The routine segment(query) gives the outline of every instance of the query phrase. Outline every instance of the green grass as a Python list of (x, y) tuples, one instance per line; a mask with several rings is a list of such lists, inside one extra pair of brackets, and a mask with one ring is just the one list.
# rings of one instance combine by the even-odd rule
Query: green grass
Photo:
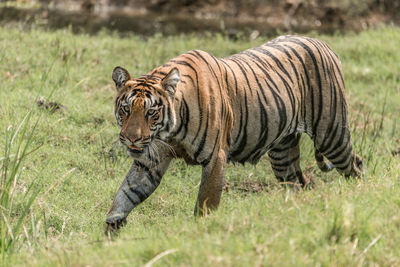
[[(389, 27), (341, 36), (313, 36), (325, 40), (341, 57), (344, 69), (355, 149), (363, 158), (366, 169), (363, 179), (348, 182), (335, 172), (321, 173), (314, 162), (311, 142), (305, 135), (302, 141), (302, 168), (317, 181), (315, 190), (295, 192), (280, 187), (275, 180), (266, 157), (256, 167), (229, 165), (226, 178), (231, 184), (229, 191), (223, 193), (220, 208), (208, 217), (196, 219), (192, 216), (202, 168), (186, 166), (181, 160), (174, 162), (154, 194), (130, 214), (127, 225), (115, 240), (109, 242), (102, 233), (105, 216), (115, 194), (131, 163), (118, 143), (118, 130), (113, 117), (113, 99), (115, 92), (111, 79), (111, 71), (115, 65), (124, 66), (135, 76), (145, 73), (152, 68), (185, 51), (196, 48), (208, 51), (217, 56), (225, 56), (264, 43), (267, 39), (231, 41), (220, 36), (183, 36), (171, 37), (155, 36), (146, 40), (135, 36), (122, 39), (115, 34), (105, 32), (95, 36), (73, 34), (67, 30), (48, 32), (38, 29), (22, 30), (14, 26), (0, 28), (0, 143), (2, 155), (6, 142), (6, 130), (10, 125), (16, 128), (30, 109), (33, 121), (40, 117), (31, 141), (31, 148), (41, 147), (25, 159), (16, 188), (16, 203), (11, 214), (11, 223), (16, 223), (23, 209), (23, 197), (31, 182), (41, 191), (23, 222), (24, 231), (20, 232), (13, 245), (13, 250), (3, 252), (1, 266), (19, 266), (138, 266), (147, 263), (161, 253), (156, 265), (187, 266), (214, 265), (218, 266), (269, 265), (283, 266), (324, 265), (400, 265), (400, 156), (392, 156), (391, 151), (399, 147), (400, 125), (400, 28)], [(41, 96), (63, 105), (60, 110), (52, 111), (36, 105), (36, 100)], [(268, 190), (259, 192), (245, 191), (246, 182), (268, 184)]]
[[(40, 190), (34, 186), (34, 181), (25, 189), (22, 197), (15, 198), (21, 190), (17, 187), (21, 182), (21, 169), (23, 162), (27, 156), (39, 148), (28, 151), (36, 125), (34, 125), (32, 129), (28, 130), (30, 126), (29, 121), (31, 113), (28, 113), (21, 123), (15, 127), (9, 126), (5, 132), (5, 140), (4, 155), (0, 159), (0, 212), (0, 249), (3, 262), (4, 261), (6, 253), (11, 252), (21, 236), (23, 223), (25, 219), (30, 212), (31, 207)], [(26, 228), (24, 228), (26, 238), (28, 235)]]

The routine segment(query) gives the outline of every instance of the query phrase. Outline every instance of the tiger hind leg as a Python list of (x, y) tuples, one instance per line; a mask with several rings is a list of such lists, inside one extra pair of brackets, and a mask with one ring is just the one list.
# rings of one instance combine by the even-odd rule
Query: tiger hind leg
[(334, 165), (330, 162), (326, 162), (324, 159), (324, 157), (321, 153), (316, 147), (315, 150), (315, 159), (319, 168), (322, 172), (328, 172), (334, 169)]
[(310, 179), (303, 175), (302, 171), (300, 167), (300, 150), (299, 141), (302, 134), (294, 133), (286, 137), (273, 147), (268, 153), (270, 160), (271, 166), (276, 177), (281, 183), (298, 185), (300, 184), (303, 188), (313, 183)]
[(354, 177), (358, 177), (362, 174), (363, 164), (362, 160), (354, 151), (351, 143), (351, 139), (350, 132), (347, 127), (339, 127), (343, 131), (340, 135), (334, 136), (329, 136), (324, 140), (320, 142), (315, 142), (316, 150), (316, 158), (319, 167), (321, 165), (323, 169), (328, 169), (323, 166), (318, 159), (320, 159), (322, 155), (331, 162), (332, 165), (326, 167), (332, 167), (336, 168), (339, 173), (343, 175), (347, 178), (351, 176)]

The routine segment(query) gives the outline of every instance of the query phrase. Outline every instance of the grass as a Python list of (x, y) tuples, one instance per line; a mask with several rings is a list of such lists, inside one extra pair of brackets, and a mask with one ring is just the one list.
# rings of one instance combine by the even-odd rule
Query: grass
[[(5, 139), (4, 156), (0, 158), (1, 165), (0, 170), (0, 249), (3, 261), (4, 261), (6, 253), (12, 251), (15, 245), (24, 233), (25, 237), (29, 239), (27, 230), (23, 225), (25, 218), (29, 215), (29, 211), (40, 190), (34, 186), (34, 180), (28, 187), (21, 190), (17, 187), (21, 182), (21, 169), (24, 159), (30, 154), (39, 148), (28, 151), (36, 125), (28, 132), (30, 113), (28, 113), (24, 119), (15, 129), (10, 125), (5, 132)], [(22, 196), (16, 197), (23, 190)]]
[[(214, 265), (218, 266), (269, 265), (286, 266), (297, 265), (400, 265), (400, 156), (392, 156), (391, 151), (400, 146), (400, 63), (400, 28), (385, 27), (356, 34), (329, 36), (310, 35), (326, 40), (342, 59), (347, 87), (354, 145), (357, 152), (363, 157), (366, 170), (363, 178), (356, 181), (347, 181), (335, 172), (321, 173), (314, 162), (312, 144), (306, 136), (302, 140), (302, 166), (308, 176), (315, 177), (316, 189), (308, 191), (294, 192), (278, 186), (266, 157), (256, 166), (228, 166), (226, 177), (231, 186), (223, 193), (221, 207), (207, 218), (194, 219), (192, 215), (200, 178), (201, 167), (187, 167), (182, 161), (174, 161), (155, 193), (130, 214), (127, 225), (115, 240), (108, 241), (102, 233), (105, 216), (115, 194), (131, 163), (118, 143), (118, 131), (112, 113), (115, 90), (111, 80), (111, 71), (115, 65), (125, 66), (135, 77), (181, 53), (194, 48), (206, 50), (217, 56), (225, 56), (265, 42), (266, 38), (261, 39), (232, 41), (221, 36), (186, 36), (166, 37), (159, 35), (146, 39), (136, 36), (121, 39), (116, 34), (105, 32), (95, 36), (73, 34), (68, 30), (49, 32), (33, 28), (26, 31), (14, 26), (0, 28), (0, 130), (0, 145), (2, 153), (7, 142), (6, 129), (11, 125), (14, 129), (30, 109), (33, 121), (40, 117), (34, 133), (29, 140), (31, 148), (42, 147), (25, 158), (16, 186), (16, 202), (10, 219), (16, 221), (22, 209), (24, 192), (32, 183), (40, 192), (22, 221), (26, 231), (23, 238), (15, 239), (12, 250), (2, 251), (2, 266), (136, 266), (151, 263), (158, 265), (184, 266)], [(55, 104), (37, 106), (36, 102), (40, 96)], [(262, 184), (268, 184), (268, 190), (259, 189)]]

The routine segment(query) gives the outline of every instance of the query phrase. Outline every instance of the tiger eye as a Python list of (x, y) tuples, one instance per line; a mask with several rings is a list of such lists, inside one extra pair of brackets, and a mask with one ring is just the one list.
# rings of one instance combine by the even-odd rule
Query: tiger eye
[(127, 106), (123, 106), (122, 108), (124, 112), (129, 113), (130, 111), (130, 110), (129, 106), (125, 105)]
[(147, 114), (150, 116), (153, 116), (155, 114), (155, 110), (153, 109), (149, 109), (151, 110), (148, 110)]

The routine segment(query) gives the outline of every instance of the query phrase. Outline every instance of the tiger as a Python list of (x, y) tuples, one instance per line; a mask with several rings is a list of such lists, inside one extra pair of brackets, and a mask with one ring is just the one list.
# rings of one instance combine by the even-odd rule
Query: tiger
[(303, 174), (300, 165), (300, 150), (299, 143), (302, 132), (306, 134), (313, 140), (316, 164), (324, 173), (335, 169), (346, 177), (359, 177), (362, 172), (362, 159), (354, 151), (352, 146), (343, 74), (340, 60), (325, 42), (312, 38), (290, 35), (279, 37), (260, 46), (223, 58), (217, 58), (202, 50), (192, 50), (178, 56), (138, 78), (132, 78), (125, 68), (118, 66), (113, 69), (112, 76), (117, 92), (114, 104), (115, 117), (120, 130), (119, 139), (133, 158), (133, 162), (114, 199), (106, 218), (106, 231), (116, 231), (127, 222), (126, 218), (131, 211), (151, 195), (158, 186), (171, 161), (179, 157), (188, 163), (202, 166), (202, 175), (194, 211), (195, 215), (204, 215), (219, 206), (227, 162), (256, 164), (263, 155), (267, 154), (274, 174), (280, 183), (292, 183), (306, 188), (312, 181)]

